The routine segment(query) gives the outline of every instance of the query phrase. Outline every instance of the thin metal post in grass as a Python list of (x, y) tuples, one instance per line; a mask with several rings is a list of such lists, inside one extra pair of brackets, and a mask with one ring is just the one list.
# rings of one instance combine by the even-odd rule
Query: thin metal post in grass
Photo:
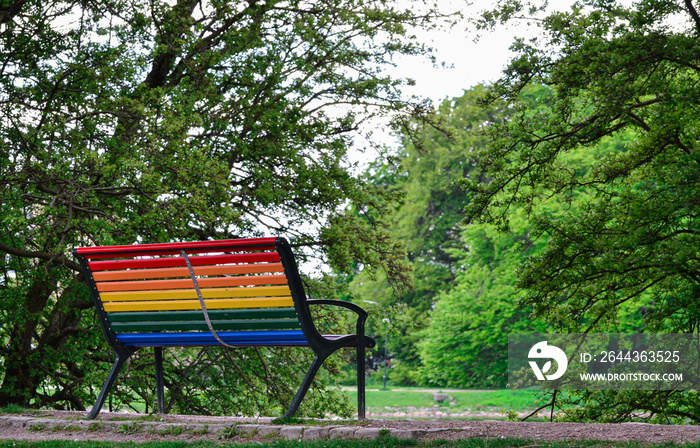
[(388, 329), (389, 319), (384, 317), (383, 321), (386, 325), (385, 332), (385, 355), (384, 366), (383, 385), (383, 389), (387, 389), (387, 378), (388, 356)]

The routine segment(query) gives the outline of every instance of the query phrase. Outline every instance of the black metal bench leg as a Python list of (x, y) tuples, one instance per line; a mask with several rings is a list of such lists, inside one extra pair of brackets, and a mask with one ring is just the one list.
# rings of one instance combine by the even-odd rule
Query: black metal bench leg
[(308, 371), (297, 392), (290, 405), (282, 417), (285, 418), (293, 416), (296, 412), (319, 369), (327, 357), (328, 355), (321, 357), (316, 353), (314, 359)]
[(159, 414), (165, 414), (164, 391), (164, 383), (163, 360), (162, 347), (154, 347), (155, 363), (156, 382), (157, 404), (157, 409)]
[(365, 404), (365, 348), (363, 334), (360, 338), (361, 342), (358, 344), (357, 351), (357, 387), (358, 409), (358, 419), (363, 421), (366, 417)]
[(124, 364), (133, 353), (124, 352), (122, 353), (117, 353), (115, 362), (105, 383), (93, 407), (86, 417), (89, 419), (94, 419), (99, 414), (107, 396)]

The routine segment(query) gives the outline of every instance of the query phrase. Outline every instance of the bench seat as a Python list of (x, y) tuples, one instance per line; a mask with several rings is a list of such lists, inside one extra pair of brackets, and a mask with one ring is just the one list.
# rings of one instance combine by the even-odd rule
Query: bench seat
[[(138, 333), (116, 334), (117, 340), (126, 346), (137, 347), (174, 347), (197, 346), (219, 346), (223, 345), (209, 332), (183, 332), (181, 333)], [(238, 332), (218, 332), (218, 336), (230, 345), (242, 347), (251, 346), (289, 346), (308, 347), (309, 344), (301, 330), (292, 331), (260, 331)], [(322, 335), (330, 341), (355, 340), (355, 335)], [(365, 336), (367, 345), (371, 344), (371, 339)]]
[[(179, 333), (138, 333), (116, 334), (117, 339), (126, 346), (141, 347), (207, 346), (218, 346), (222, 345), (211, 332), (183, 332)], [(309, 346), (302, 330), (291, 330), (289, 331), (276, 331), (218, 332), (218, 336), (226, 343), (237, 346)]]
[[(73, 253), (82, 266), (105, 337), (116, 354), (115, 363), (88, 418), (97, 416), (119, 372), (126, 361), (138, 349), (149, 347), (155, 349), (156, 383), (159, 412), (164, 413), (164, 395), (162, 349), (169, 347), (215, 346), (248, 347), (252, 346), (309, 347), (314, 353), (314, 360), (284, 416), (289, 417), (295, 413), (318, 370), (325, 359), (340, 348), (357, 347), (358, 403), (358, 418), (365, 417), (364, 389), (365, 349), (375, 346), (375, 341), (363, 334), (367, 313), (356, 305), (345, 301), (308, 299), (289, 243), (283, 238), (253, 238), (248, 239), (148, 244), (76, 248)], [(356, 334), (321, 334), (317, 329), (310, 311), (310, 305), (341, 307), (356, 313)]]

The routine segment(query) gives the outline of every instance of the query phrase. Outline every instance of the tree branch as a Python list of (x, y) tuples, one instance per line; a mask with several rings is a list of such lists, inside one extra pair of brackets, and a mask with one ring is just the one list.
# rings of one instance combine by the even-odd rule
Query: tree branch
[(167, 51), (159, 52), (154, 58), (151, 70), (144, 81), (144, 84), (151, 88), (154, 88), (163, 85), (172, 68), (174, 62), (180, 47), (174, 44), (177, 39), (183, 35), (185, 30), (180, 25), (181, 21), (186, 20), (185, 17), (190, 18), (199, 0), (188, 0), (190, 1), (178, 2), (172, 9), (170, 14), (166, 14), (165, 21), (175, 21), (165, 26), (173, 26), (173, 30), (162, 32), (158, 39), (158, 43), (168, 48)]
[(61, 265), (78, 272), (82, 272), (80, 265), (77, 263), (67, 259), (63, 256), (45, 252), (33, 251), (29, 251), (18, 249), (3, 243), (0, 243), (0, 251), (23, 258), (34, 258), (43, 260)]
[(9, 5), (0, 8), (0, 25), (11, 21), (20, 11), (26, 0), (18, 0), (13, 3)]
[(685, 0), (685, 4), (688, 11), (695, 23), (698, 34), (700, 34), (700, 16), (692, 3), (692, 0)]

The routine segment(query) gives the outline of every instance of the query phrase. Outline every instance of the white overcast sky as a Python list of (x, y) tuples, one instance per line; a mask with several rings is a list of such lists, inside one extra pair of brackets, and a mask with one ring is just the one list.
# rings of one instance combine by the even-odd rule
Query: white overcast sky
[[(386, 70), (396, 78), (413, 78), (416, 86), (403, 88), (407, 96), (413, 95), (432, 100), (435, 106), (444, 100), (460, 96), (468, 89), (480, 83), (489, 83), (497, 80), (513, 55), (509, 48), (515, 37), (533, 35), (537, 29), (527, 27), (525, 23), (500, 27), (492, 32), (482, 32), (478, 39), (474, 26), (469, 24), (469, 18), (478, 16), (482, 11), (492, 8), (497, 0), (436, 0), (442, 12), (461, 11), (465, 18), (453, 27), (427, 31), (419, 30), (415, 32), (418, 39), (433, 48), (436, 64), (432, 64), (425, 56), (402, 57), (395, 59), (396, 66)], [(395, 147), (399, 144), (397, 138), (388, 130), (387, 123), (380, 120), (365, 124), (372, 133), (370, 137), (371, 142)], [(366, 163), (378, 155), (375, 151), (366, 149), (370, 145), (361, 138), (355, 140), (355, 150), (350, 155), (351, 160), (360, 162), (360, 171)], [(567, 8), (574, 0), (557, 0), (557, 8)], [(411, 0), (398, 0), (410, 4)]]
[[(418, 38), (433, 47), (438, 61), (443, 61), (453, 68), (434, 67), (423, 58), (417, 57), (398, 59), (397, 71), (393, 74), (413, 77), (417, 83), (415, 88), (406, 90), (406, 92), (427, 97), (437, 104), (445, 99), (460, 96), (464, 90), (482, 82), (486, 83), (496, 81), (513, 55), (509, 48), (515, 37), (532, 37), (538, 33), (538, 29), (526, 20), (514, 21), (505, 26), (499, 26), (495, 31), (483, 34), (477, 42), (473, 42), (477, 32), (468, 20), (479, 16), (481, 12), (491, 9), (497, 4), (499, 0), (434, 0), (443, 12), (454, 11), (461, 11), (465, 19), (451, 29), (416, 33)], [(575, 0), (550, 0), (547, 8), (548, 12), (569, 10)], [(676, 25), (680, 31), (688, 26), (690, 18), (685, 12), (667, 19), (667, 24)], [(635, 0), (616, 0), (622, 5), (631, 6)], [(397, 0), (401, 4), (411, 5), (415, 0)]]
[[(436, 104), (447, 98), (460, 96), (464, 90), (483, 82), (487, 83), (497, 80), (513, 55), (509, 48), (516, 36), (531, 36), (538, 31), (524, 22), (519, 24), (515, 23), (500, 27), (492, 32), (482, 32), (477, 42), (477, 32), (469, 20), (479, 16), (481, 12), (493, 8), (497, 0), (436, 0), (442, 12), (460, 11), (465, 18), (451, 28), (416, 32), (417, 38), (432, 47), (438, 63), (444, 62), (448, 67), (434, 66), (423, 57), (405, 57), (397, 60), (397, 75), (410, 76), (416, 80), (416, 86), (405, 92), (431, 98)], [(557, 0), (556, 9), (568, 8), (574, 0)]]
[[(418, 30), (417, 38), (432, 47), (439, 66), (435, 66), (423, 57), (404, 57), (397, 59), (396, 75), (410, 77), (416, 80), (416, 86), (405, 90), (408, 93), (430, 98), (433, 102), (438, 103), (444, 99), (459, 96), (467, 89), (479, 83), (496, 81), (512, 55), (508, 48), (519, 30), (512, 28), (503, 28), (493, 32), (483, 34), (478, 41), (474, 41), (478, 33), (468, 22), (469, 17), (491, 7), (495, 0), (475, 0), (471, 2), (454, 0), (439, 0), (440, 6), (445, 11), (460, 10), (465, 16), (464, 20), (448, 29), (440, 29), (427, 32)], [(443, 61), (447, 67), (440, 66)]]

